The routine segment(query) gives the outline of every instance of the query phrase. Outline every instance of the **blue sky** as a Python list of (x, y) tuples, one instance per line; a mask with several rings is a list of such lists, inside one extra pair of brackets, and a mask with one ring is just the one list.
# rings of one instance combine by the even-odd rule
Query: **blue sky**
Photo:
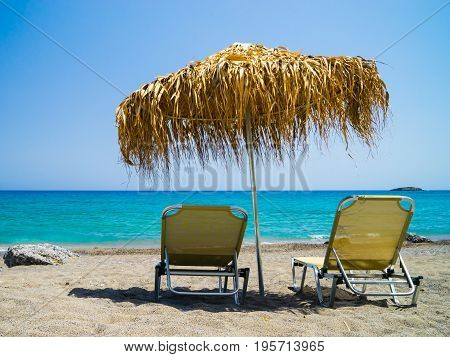
[[(291, 1), (164, 2), (134, 1), (24, 1), (0, 0), (0, 189), (79, 189), (134, 190), (138, 188), (135, 175), (129, 176), (119, 159), (114, 110), (123, 97), (158, 75), (175, 71), (192, 60), (201, 59), (235, 42), (253, 42), (272, 47), (280, 45), (312, 55), (352, 55), (373, 58), (442, 6), (444, 1), (311, 2)], [(371, 152), (357, 143), (351, 145), (352, 159), (347, 155), (343, 143), (337, 139), (321, 150), (312, 146), (302, 169), (311, 189), (387, 189), (398, 186), (412, 185), (430, 189), (450, 189), (450, 4), (393, 46), (380, 57), (379, 69), (391, 95), (391, 118), (377, 149)], [(105, 82), (35, 29), (30, 23), (40, 28), (115, 86)], [(25, 21), (4, 5), (14, 9), (30, 22)], [(271, 175), (286, 171), (286, 167), (278, 167)], [(225, 169), (219, 166), (219, 176)]]

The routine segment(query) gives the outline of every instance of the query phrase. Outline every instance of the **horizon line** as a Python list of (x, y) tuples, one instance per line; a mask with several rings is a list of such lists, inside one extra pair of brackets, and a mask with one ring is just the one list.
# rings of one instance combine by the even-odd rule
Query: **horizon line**
[[(137, 190), (93, 189), (0, 189), (0, 192), (122, 192), (139, 193), (168, 192), (237, 192), (251, 192), (251, 190)], [(257, 189), (258, 192), (306, 192), (304, 193), (313, 192), (322, 192), (367, 191), (377, 191), (400, 192), (419, 192), (442, 191), (450, 191), (450, 189), (432, 189), (410, 190), (382, 189), (322, 189), (300, 190), (277, 190)]]

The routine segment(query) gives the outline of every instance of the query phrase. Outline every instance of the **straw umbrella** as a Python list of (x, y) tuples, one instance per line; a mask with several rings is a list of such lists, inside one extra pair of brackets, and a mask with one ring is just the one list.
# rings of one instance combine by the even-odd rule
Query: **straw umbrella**
[(310, 137), (314, 137), (318, 143), (327, 141), (332, 134), (339, 134), (347, 144), (351, 137), (359, 138), (369, 146), (373, 144), (386, 119), (389, 97), (385, 84), (379, 76), (375, 62), (358, 57), (345, 57), (306, 56), (280, 47), (273, 49), (258, 45), (236, 43), (202, 61), (194, 62), (174, 73), (159, 77), (151, 83), (144, 85), (125, 99), (117, 108), (116, 115), (121, 153), (125, 165), (134, 166), (149, 177), (169, 170), (173, 161), (195, 158), (203, 164), (213, 160), (232, 161), (242, 164), (248, 153), (250, 167), (259, 285), (260, 294), (264, 294), (255, 176), (255, 159), (282, 161), (285, 156), (305, 147)]

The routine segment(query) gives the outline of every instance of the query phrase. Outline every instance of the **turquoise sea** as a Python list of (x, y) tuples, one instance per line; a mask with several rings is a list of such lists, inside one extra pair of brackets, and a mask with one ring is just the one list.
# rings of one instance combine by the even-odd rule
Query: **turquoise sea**
[[(158, 246), (160, 231), (160, 214), (166, 206), (177, 203), (235, 205), (245, 209), (250, 213), (246, 242), (253, 243), (253, 225), (251, 211), (251, 192), (179, 192), (55, 191), (42, 192), (34, 191), (0, 191), (0, 248), (16, 243), (30, 243), (47, 242), (70, 246)], [(379, 191), (314, 191), (310, 192), (298, 191), (264, 191), (258, 193), (261, 233), (263, 242), (291, 242), (296, 241), (319, 242), (326, 238), (330, 231), (335, 211), (340, 200), (347, 196), (357, 194), (402, 194), (412, 197), (416, 203), (416, 210), (409, 230), (436, 240), (450, 238), (450, 191), (397, 192)]]

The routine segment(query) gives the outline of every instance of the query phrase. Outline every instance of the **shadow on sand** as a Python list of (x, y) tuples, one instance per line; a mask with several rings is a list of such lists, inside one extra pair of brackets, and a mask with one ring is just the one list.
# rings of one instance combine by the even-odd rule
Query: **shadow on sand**
[[(269, 311), (273, 312), (284, 311), (289, 311), (295, 314), (301, 314), (306, 315), (316, 313), (322, 307), (317, 304), (315, 290), (305, 285), (303, 293), (297, 293), (287, 290), (287, 293), (279, 293), (267, 292), (264, 298), (260, 297), (257, 291), (248, 291), (244, 305), (235, 305), (232, 297), (181, 296), (174, 294), (168, 291), (164, 291), (160, 303), (164, 305), (173, 307), (182, 311), (201, 310), (212, 312), (235, 311)], [(154, 292), (138, 287), (134, 287), (127, 289), (113, 289), (109, 288), (99, 289), (75, 288), (70, 291), (67, 295), (79, 298), (92, 298), (107, 299), (117, 303), (129, 302), (135, 305), (154, 304)], [(368, 300), (364, 298), (359, 298), (342, 289), (338, 289), (334, 309), (356, 306), (367, 304), (382, 307), (389, 307), (388, 300)], [(327, 297), (330, 289), (324, 288), (324, 296)]]

